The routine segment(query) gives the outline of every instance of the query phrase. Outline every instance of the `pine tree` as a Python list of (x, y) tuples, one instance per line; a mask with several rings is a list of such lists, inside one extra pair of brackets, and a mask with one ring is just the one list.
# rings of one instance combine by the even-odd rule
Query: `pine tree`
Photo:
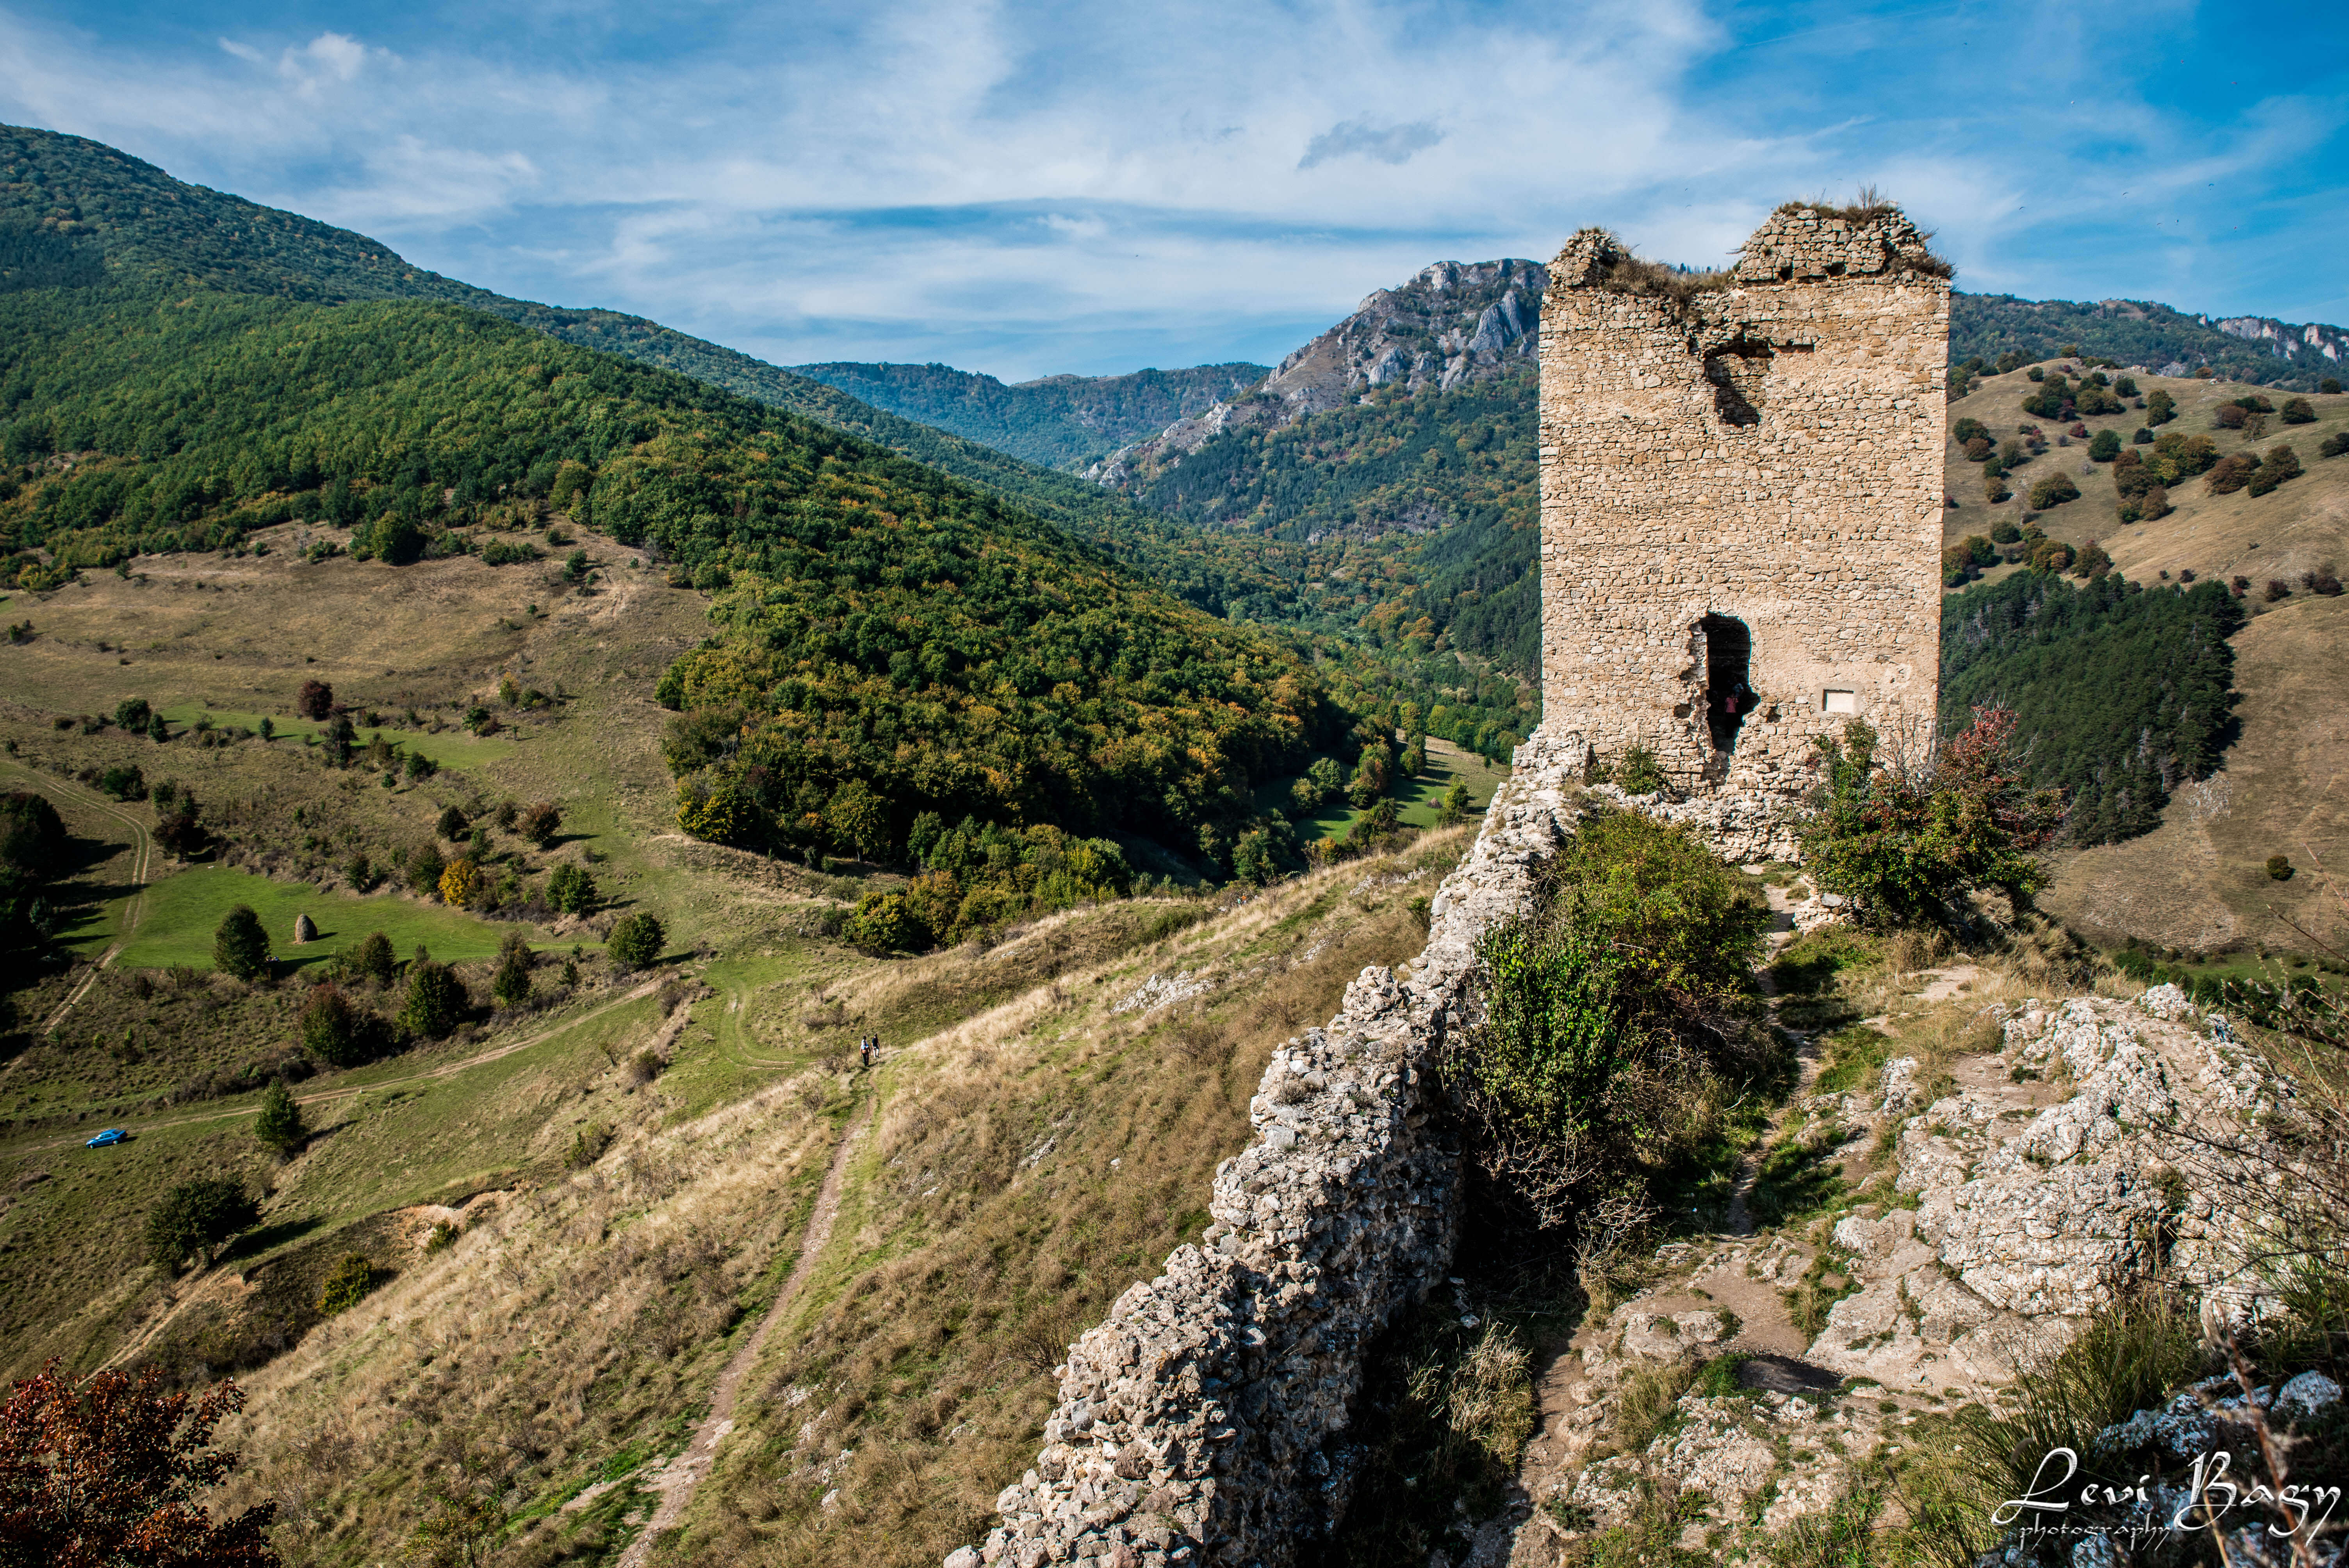
[(422, 956), (410, 965), (408, 994), (398, 1021), (413, 1034), (438, 1040), (453, 1031), (471, 1002), (462, 984), (447, 966)]
[(302, 1111), (282, 1080), (274, 1080), (264, 1095), (255, 1126), (255, 1133), (262, 1143), (283, 1156), (290, 1156), (300, 1149), (309, 1134)]
[(501, 1006), (514, 1006), (527, 1001), (531, 993), (531, 954), (527, 944), (515, 939), (506, 944), (492, 982), (492, 995)]
[(270, 943), (254, 909), (240, 903), (226, 915), (216, 931), (213, 956), (216, 968), (239, 979), (253, 980), (267, 975), (271, 960)]

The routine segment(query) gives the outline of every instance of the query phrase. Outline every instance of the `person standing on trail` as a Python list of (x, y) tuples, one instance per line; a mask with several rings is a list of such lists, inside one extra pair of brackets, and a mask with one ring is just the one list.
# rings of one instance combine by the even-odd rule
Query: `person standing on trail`
[(869, 1070), (872, 1061), (874, 1043), (871, 1037), (859, 1037), (862, 1068)]

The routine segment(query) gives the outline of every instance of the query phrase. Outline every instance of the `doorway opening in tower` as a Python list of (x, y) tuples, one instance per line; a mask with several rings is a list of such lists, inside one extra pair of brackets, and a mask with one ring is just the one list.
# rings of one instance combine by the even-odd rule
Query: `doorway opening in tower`
[(1707, 614), (1701, 624), (1705, 639), (1707, 671), (1707, 719), (1713, 748), (1723, 754), (1733, 752), (1737, 736), (1757, 697), (1749, 681), (1752, 638), (1750, 629), (1741, 620), (1718, 614)]

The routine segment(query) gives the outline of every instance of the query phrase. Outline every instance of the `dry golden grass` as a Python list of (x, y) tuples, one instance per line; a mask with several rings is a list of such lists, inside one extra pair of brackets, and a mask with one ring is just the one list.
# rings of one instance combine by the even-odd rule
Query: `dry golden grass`
[[(2018, 493), (2059, 467), (2077, 479), (2084, 497), (2043, 515), (2038, 526), (2075, 546), (2097, 539), (2126, 577), (2150, 586), (2189, 569), (2204, 579), (2250, 578), (2254, 619), (2235, 639), (2241, 738), (2211, 784), (2181, 788), (2156, 833), (2067, 857), (2043, 903), (2092, 939), (2113, 944), (2131, 936), (2189, 952), (2309, 945), (2279, 917), (2330, 926), (2310, 861), (2349, 867), (2349, 722), (2339, 701), (2337, 671), (2349, 631), (2349, 599), (2318, 597), (2301, 589), (2300, 574), (2321, 566), (2349, 567), (2349, 459), (2318, 457), (2322, 440), (2349, 429), (2349, 396), (2313, 396), (2316, 422), (2285, 427), (2272, 415), (2259, 437), (2212, 428), (2215, 408), (2258, 387), (2138, 375), (2140, 391), (2168, 390), (2179, 415), (2161, 431), (2209, 437), (2223, 454), (2291, 445), (2305, 472), (2266, 495), (2211, 495), (2199, 478), (2170, 490), (2172, 515), (2125, 528), (2117, 522), (2110, 465), (2088, 465), (2083, 440), (2052, 449), (2010, 476)], [(2020, 414), (2019, 401), (2035, 387), (2019, 372), (1986, 380), (1949, 409), (1949, 423), (1977, 417), (2002, 441), (2026, 422), (2057, 435), (2052, 422)], [(1945, 481), (1960, 505), (1945, 513), (1945, 540), (1988, 532), (1994, 515), (2019, 516), (2019, 503), (1989, 508), (1975, 467), (1951, 444)], [(2092, 432), (2111, 428), (2126, 441), (2145, 418), (2141, 409), (2085, 420)], [(2304, 872), (2287, 883), (2269, 879), (2263, 863), (2282, 852)], [(2269, 605), (2261, 594), (2271, 578), (2292, 586), (2292, 597)]]
[[(852, 1157), (833, 1236), (745, 1388), (733, 1431), (667, 1561), (930, 1563), (972, 1532), (999, 1486), (1031, 1460), (1065, 1345), (1203, 1224), (1214, 1166), (1247, 1140), (1246, 1106), (1272, 1047), (1327, 1015), (1362, 965), (1407, 959), (1423, 941), (1409, 901), (1427, 896), (1468, 841), (1457, 829), (1387, 859), (1334, 869), (1207, 912), (1174, 900), (1067, 911), (996, 947), (798, 976), (778, 987), (764, 1015), (791, 1028), (818, 991), (848, 1016), (905, 1021), (960, 1008), (917, 1044), (892, 1048), (876, 1076), (882, 1111)], [(680, 1125), (628, 1125), (593, 1167), (481, 1207), (454, 1247), (428, 1257), (423, 1212), (401, 1217), (398, 1278), (248, 1379), (253, 1399), (233, 1439), (249, 1457), (235, 1496), (279, 1499), (289, 1563), (384, 1561), (403, 1551), (448, 1492), (496, 1498), (511, 1522), (495, 1560), (531, 1564), (617, 1550), (642, 1500), (626, 1478), (681, 1446), (699, 1401), (787, 1274), (830, 1153), (864, 1091), (856, 1076), (820, 1064)], [(1208, 988), (1156, 1012), (1116, 1008), (1151, 975), (1207, 975)]]
[[(2106, 942), (2128, 934), (2189, 951), (2244, 947), (2305, 951), (2309, 944), (2284, 923), (2288, 918), (2338, 944), (2342, 926), (2337, 907), (2325, 897), (2314, 861), (2349, 871), (2349, 714), (2342, 705), (2340, 672), (2349, 643), (2349, 598), (2298, 598), (2257, 618), (2235, 637), (2241, 737), (2213, 781), (2179, 789), (2158, 830), (2137, 840), (2086, 851), (2064, 862), (2042, 903), (2085, 934)], [(2275, 882), (2265, 871), (2266, 859), (2281, 852), (2298, 869), (2290, 882)]]

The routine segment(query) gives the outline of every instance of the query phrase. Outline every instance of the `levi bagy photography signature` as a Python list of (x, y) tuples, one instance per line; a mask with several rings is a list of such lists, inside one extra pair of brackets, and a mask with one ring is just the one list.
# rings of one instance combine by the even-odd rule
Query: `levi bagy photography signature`
[(2092, 1477), (2080, 1481), (2082, 1466), (2075, 1449), (2058, 1446), (2044, 1455), (2024, 1495), (2004, 1501), (1991, 1516), (1993, 1525), (2020, 1527), (2017, 1544), (2023, 1546), (2102, 1535), (2135, 1551), (2150, 1546), (2166, 1536), (2186, 1536), (2214, 1529), (2228, 1534), (2261, 1521), (2275, 1541), (2312, 1542), (2340, 1507), (2342, 1486), (2289, 1482), (2280, 1488), (2237, 1471), (2231, 1450), (2215, 1448), (2199, 1454), (2176, 1485), (2143, 1473), (2130, 1485)]

